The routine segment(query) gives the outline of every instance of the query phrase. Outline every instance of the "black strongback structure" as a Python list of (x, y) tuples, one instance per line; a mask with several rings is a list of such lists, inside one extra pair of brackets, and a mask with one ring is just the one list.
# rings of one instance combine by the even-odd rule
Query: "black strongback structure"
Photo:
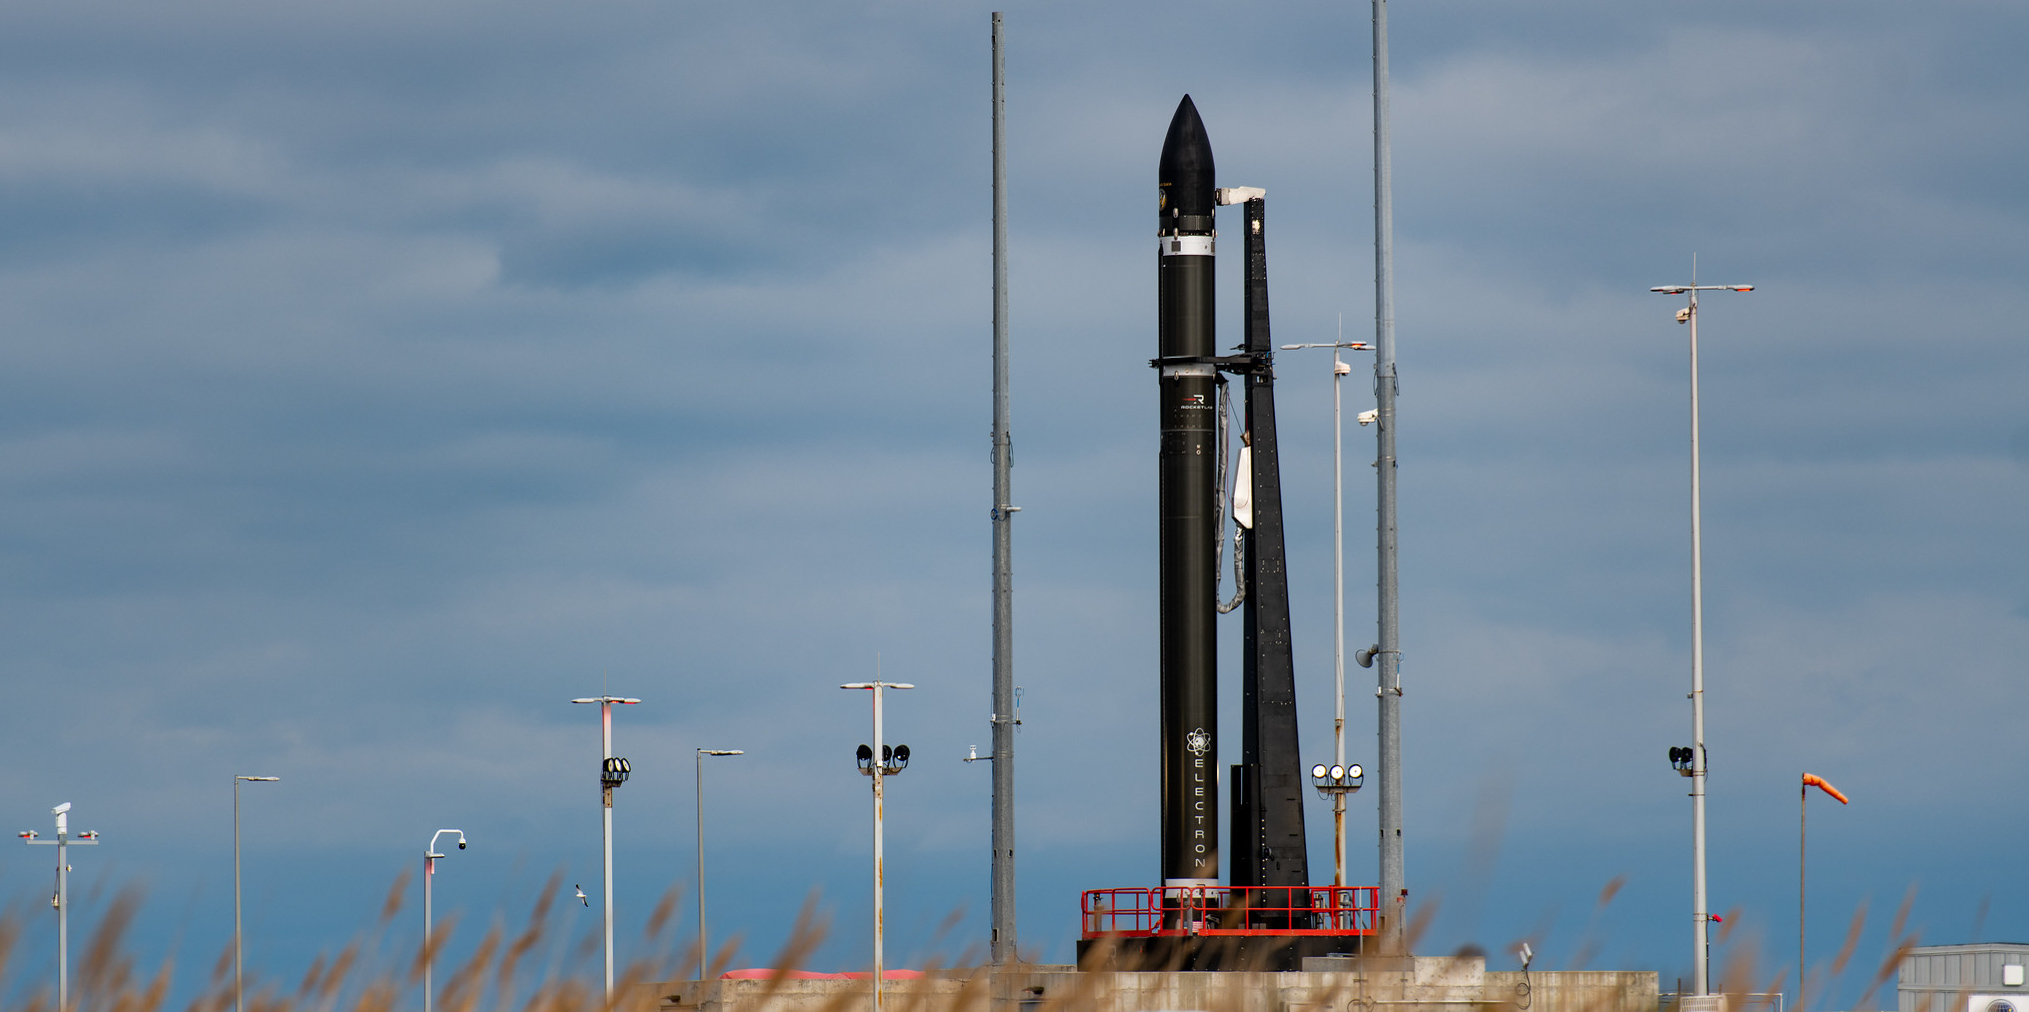
[[(1303, 807), (1302, 757), (1299, 751), (1291, 625), (1279, 470), (1265, 248), (1265, 200), (1257, 195), (1244, 201), (1243, 242), (1246, 260), (1244, 363), (1245, 407), (1243, 437), (1251, 451), (1253, 522), (1242, 534), (1246, 594), (1243, 606), (1242, 757), (1232, 770), (1232, 833), (1230, 877), (1231, 885), (1297, 887), (1279, 907), (1302, 906), (1309, 885)], [(1257, 914), (1252, 922), (1261, 927), (1289, 927), (1287, 914), (1281, 914), (1282, 923), (1263, 923)]]

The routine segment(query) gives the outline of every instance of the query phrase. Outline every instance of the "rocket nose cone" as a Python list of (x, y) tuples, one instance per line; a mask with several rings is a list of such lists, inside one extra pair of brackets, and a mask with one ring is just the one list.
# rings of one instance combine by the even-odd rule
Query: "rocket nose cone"
[(1192, 99), (1186, 94), (1175, 112), (1163, 145), (1159, 167), (1159, 183), (1163, 196), (1162, 217), (1167, 223), (1180, 216), (1193, 215), (1211, 216), (1215, 210), (1214, 186), (1215, 182), (1214, 160), (1208, 136)]

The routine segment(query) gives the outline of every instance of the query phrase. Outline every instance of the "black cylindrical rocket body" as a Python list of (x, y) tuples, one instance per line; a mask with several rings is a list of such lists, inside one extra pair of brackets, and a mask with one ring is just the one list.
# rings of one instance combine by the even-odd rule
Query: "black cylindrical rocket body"
[(1188, 95), (1177, 109), (1163, 146), (1159, 171), (1159, 374), (1161, 438), (1159, 460), (1160, 646), (1162, 802), (1162, 871), (1165, 887), (1213, 886), (1219, 875), (1215, 547), (1220, 534), (1215, 525), (1218, 405), (1214, 309), (1214, 165), (1208, 137)]

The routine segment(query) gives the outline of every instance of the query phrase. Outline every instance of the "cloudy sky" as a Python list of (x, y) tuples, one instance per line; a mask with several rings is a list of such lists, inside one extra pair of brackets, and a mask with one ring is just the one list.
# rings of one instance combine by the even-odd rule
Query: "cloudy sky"
[[(693, 869), (693, 748), (747, 749), (706, 769), (713, 928), (762, 966), (811, 892), (835, 920), (824, 969), (864, 963), (869, 805), (848, 753), (867, 736), (865, 699), (834, 687), (880, 670), (920, 687), (895, 699), (888, 726), (920, 757), (891, 794), (891, 950), (912, 961), (982, 943), (986, 910), (987, 770), (957, 760), (988, 737), (989, 9), (973, 3), (498, 2), (12, 2), (0, 38), (0, 707), (0, 812), (44, 833), (59, 800), (106, 843), (76, 858), (81, 925), (124, 883), (151, 890), (137, 946), (199, 978), (231, 933), (231, 775), (279, 774), (244, 797), (250, 964), (282, 978), (369, 927), (387, 885), (445, 825), (473, 840), (441, 868), (437, 908), (475, 925), (521, 916), (554, 869), (597, 894), (596, 716), (565, 701), (605, 689), (646, 699), (618, 720), (635, 771), (617, 813), (623, 923)], [(1833, 1008), (1859, 1001), (1905, 894), (1926, 942), (2029, 938), (2015, 867), (2029, 610), (2029, 352), (2023, 348), (2029, 10), (2002, 2), (1447, 2), (1394, 9), (1408, 875), (1435, 953), (1533, 939), (1544, 965), (1689, 971), (1689, 808), (1664, 752), (1689, 737), (1686, 336), (1651, 285), (1700, 279), (1762, 286), (1703, 307), (1713, 907), (1734, 912), (1722, 957), (1794, 963), (1797, 774), (1822, 773), (1855, 799), (1812, 812), (1812, 961), (1828, 961), (1854, 908), (1873, 912)], [(1225, 184), (1266, 187), (1277, 341), (1366, 336), (1372, 325), (1368, 6), (1022, 2), (1007, 8), (1017, 523), (1021, 944), (1036, 959), (1069, 959), (1080, 889), (1156, 883), (1153, 272), (1149, 248), (1155, 161), (1171, 109), (1187, 91), (1203, 110)], [(1329, 754), (1331, 700), (1330, 379), (1324, 358), (1280, 362), (1304, 752)], [(1348, 638), (1372, 639), (1371, 431), (1348, 436)], [(35, 911), (50, 878), (46, 850), (0, 861), (0, 890)], [(1354, 798), (1353, 878), (1373, 880), (1372, 794)], [(1350, 756), (1372, 761), (1372, 689), (1352, 679)], [(21, 971), (43, 980), (54, 960), (40, 927)], [(1314, 867), (1329, 869), (1328, 819), (1312, 819)]]

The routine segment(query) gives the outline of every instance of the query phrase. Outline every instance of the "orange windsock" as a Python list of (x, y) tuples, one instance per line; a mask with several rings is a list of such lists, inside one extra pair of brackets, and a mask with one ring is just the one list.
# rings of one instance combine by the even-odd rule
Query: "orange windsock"
[(1814, 785), (1842, 804), (1849, 804), (1847, 796), (1821, 777), (1805, 772), (1802, 776), (1802, 785), (1807, 788)]

